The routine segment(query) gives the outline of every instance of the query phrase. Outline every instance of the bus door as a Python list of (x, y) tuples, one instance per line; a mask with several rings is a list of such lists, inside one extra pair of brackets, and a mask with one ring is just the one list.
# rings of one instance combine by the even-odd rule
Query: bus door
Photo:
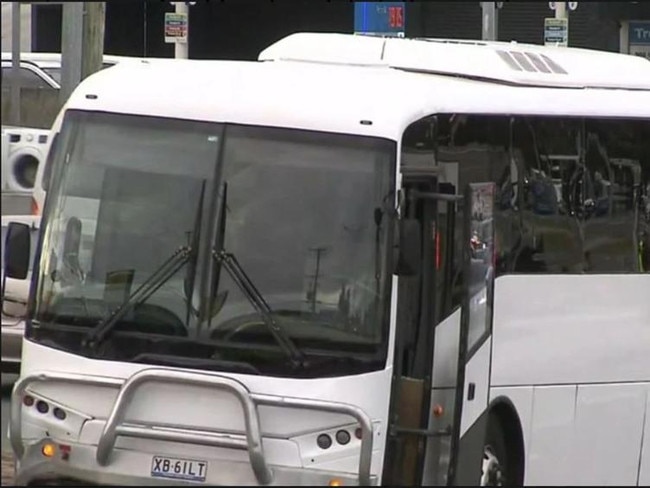
[(430, 411), (433, 370), (433, 354), (435, 347), (435, 330), (437, 310), (445, 299), (437, 284), (450, 273), (443, 262), (447, 261), (447, 253), (442, 254), (442, 249), (451, 247), (453, 240), (453, 227), (450, 234), (448, 227), (449, 220), (453, 221), (454, 211), (441, 212), (441, 208), (452, 209), (460, 197), (454, 194), (454, 189), (439, 181), (440, 167), (404, 166), (402, 170), (403, 182), (403, 218), (417, 224), (420, 238), (420, 256), (416, 274), (399, 276), (397, 318), (398, 330), (396, 336), (393, 390), (391, 394), (391, 416), (390, 435), (384, 473), (384, 484), (411, 486), (422, 485), (428, 439), (435, 437), (450, 437), (451, 429), (430, 429)]
[(463, 209), (464, 236), (461, 244), (463, 260), (463, 295), (459, 333), (459, 350), (456, 395), (451, 436), (451, 448), (447, 480), (449, 486), (477, 486), (481, 484), (485, 463), (489, 461), (489, 446), (485, 446), (490, 371), (495, 261), (495, 239), (494, 204), (497, 186), (492, 182), (469, 184), (465, 191)]

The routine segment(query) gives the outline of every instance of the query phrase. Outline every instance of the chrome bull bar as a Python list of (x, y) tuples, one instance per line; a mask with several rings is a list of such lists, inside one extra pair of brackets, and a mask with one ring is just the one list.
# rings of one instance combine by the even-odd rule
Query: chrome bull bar
[[(110, 456), (118, 436), (171, 441), (231, 448), (248, 451), (251, 467), (258, 482), (265, 486), (273, 481), (273, 473), (264, 456), (258, 409), (259, 405), (311, 410), (349, 415), (359, 422), (362, 432), (358, 476), (359, 485), (370, 485), (373, 438), (373, 425), (368, 415), (358, 407), (343, 403), (251, 393), (241, 382), (224, 376), (192, 372), (176, 369), (148, 368), (134, 374), (126, 380), (103, 377), (91, 377), (74, 373), (40, 372), (29, 374), (19, 379), (14, 386), (11, 402), (10, 441), (17, 459), (22, 459), (25, 449), (22, 440), (22, 398), (29, 385), (39, 382), (59, 382), (108, 387), (120, 389), (97, 445), (96, 460), (99, 465), (106, 466), (110, 464)], [(139, 426), (124, 424), (124, 415), (138, 389), (145, 383), (176, 384), (211, 387), (233, 394), (239, 402), (243, 411), (246, 431), (245, 439), (192, 429), (182, 426), (172, 429), (139, 422)]]

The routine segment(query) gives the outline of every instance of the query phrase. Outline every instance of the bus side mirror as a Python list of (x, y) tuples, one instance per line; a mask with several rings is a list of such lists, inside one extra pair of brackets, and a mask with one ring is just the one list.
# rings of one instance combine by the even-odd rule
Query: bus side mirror
[(5, 242), (4, 261), (4, 275), (6, 278), (21, 279), (26, 279), (28, 274), (29, 268), (31, 237), (31, 230), (30, 226), (23, 223), (13, 222), (9, 222), (7, 229)]
[(422, 239), (420, 222), (416, 219), (398, 219), (395, 226), (393, 254), (393, 273), (398, 276), (414, 276), (419, 273), (421, 266), (421, 249)]

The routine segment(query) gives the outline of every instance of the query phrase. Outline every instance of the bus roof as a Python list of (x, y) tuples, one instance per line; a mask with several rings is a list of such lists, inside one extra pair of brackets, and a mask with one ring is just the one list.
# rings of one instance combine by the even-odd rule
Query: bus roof
[(517, 85), (576, 88), (601, 88), (650, 89), (650, 61), (641, 57), (593, 50), (500, 42), (470, 41), (442, 39), (413, 39), (344, 34), (316, 33), (298, 33), (283, 38), (265, 49), (257, 58), (262, 61), (288, 60), (355, 65), (379, 65), (406, 70), (452, 75)]
[(578, 89), (518, 86), (440, 75), (427, 74), (380, 67), (361, 67), (298, 62), (266, 62), (169, 60), (121, 63), (92, 75), (81, 83), (66, 104), (66, 108), (209, 121), (271, 126), (375, 136), (398, 140), (408, 124), (432, 113), (525, 114), (612, 117), (650, 117), (650, 91), (601, 89)]

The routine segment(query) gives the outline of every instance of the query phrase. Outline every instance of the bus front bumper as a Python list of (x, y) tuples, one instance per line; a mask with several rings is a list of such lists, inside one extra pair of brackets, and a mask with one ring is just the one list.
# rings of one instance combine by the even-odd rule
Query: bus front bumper
[[(249, 463), (216, 459), (207, 459), (208, 464), (205, 481), (192, 481), (155, 477), (151, 475), (152, 453), (114, 448), (108, 466), (100, 466), (96, 460), (96, 446), (70, 443), (66, 444), (63, 451), (58, 446), (51, 457), (46, 457), (43, 453), (43, 449), (46, 444), (61, 446), (59, 442), (48, 439), (44, 439), (27, 447), (21, 460), (16, 462), (15, 485), (20, 486), (56, 486), (93, 485), (98, 486), (113, 485), (148, 486), (259, 485)], [(358, 478), (351, 474), (300, 468), (279, 466), (272, 466), (273, 477), (269, 486), (329, 486), (335, 483), (339, 486), (359, 486)], [(372, 476), (371, 485), (377, 485), (377, 478)]]

